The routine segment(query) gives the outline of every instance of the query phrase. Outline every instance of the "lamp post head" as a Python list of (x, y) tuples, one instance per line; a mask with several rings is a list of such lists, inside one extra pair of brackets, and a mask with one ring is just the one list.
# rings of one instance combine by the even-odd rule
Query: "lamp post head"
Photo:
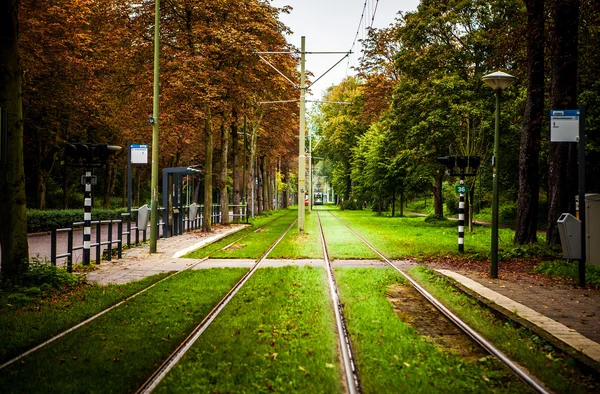
[(499, 71), (486, 75), (482, 77), (483, 82), (484, 82), (494, 90), (503, 90), (512, 84), (515, 79), (515, 77), (509, 74)]

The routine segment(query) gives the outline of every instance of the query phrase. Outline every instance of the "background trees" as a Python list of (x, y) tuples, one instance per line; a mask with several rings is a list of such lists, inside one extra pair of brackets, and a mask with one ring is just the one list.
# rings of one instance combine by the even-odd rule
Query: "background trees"
[[(385, 29), (372, 30), (364, 45), (366, 49), (361, 61), (359, 78), (354, 89), (359, 95), (353, 100), (361, 103), (361, 128), (347, 126), (347, 130), (359, 131), (351, 153), (334, 138), (332, 131), (341, 124), (338, 111), (322, 105), (315, 125), (331, 144), (319, 147), (333, 162), (338, 174), (348, 175), (341, 168), (352, 168), (351, 176), (336, 191), (344, 190), (346, 198), (358, 197), (376, 204), (379, 198), (392, 199), (396, 190), (408, 190), (426, 180), (434, 198), (435, 216), (443, 215), (442, 190), (443, 168), (434, 161), (437, 156), (458, 155), (479, 155), (482, 159), (483, 206), (490, 199), (491, 171), (489, 150), (493, 134), (493, 93), (480, 81), (483, 75), (501, 69), (517, 77), (516, 83), (503, 94), (501, 135), (500, 190), (505, 212), (515, 212), (517, 223), (516, 243), (536, 242), (540, 213), (547, 219), (548, 242), (557, 243), (556, 220), (560, 212), (573, 211), (577, 174), (573, 166), (576, 156), (568, 144), (550, 144), (547, 117), (549, 108), (576, 108), (580, 102), (588, 105), (587, 131), (598, 129), (598, 53), (591, 48), (598, 43), (598, 4), (589, 0), (533, 0), (455, 1), (423, 0), (414, 12), (399, 14), (395, 24)], [(594, 172), (598, 157), (597, 138), (588, 133), (592, 140), (587, 144), (587, 168)], [(588, 192), (600, 191), (596, 175), (588, 174)], [(346, 80), (329, 92), (348, 85)], [(470, 200), (475, 197), (471, 186)]]

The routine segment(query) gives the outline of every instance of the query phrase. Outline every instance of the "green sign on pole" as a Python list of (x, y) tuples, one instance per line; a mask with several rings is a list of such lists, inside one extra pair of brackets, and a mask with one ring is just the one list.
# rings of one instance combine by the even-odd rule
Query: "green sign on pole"
[(455, 190), (457, 194), (466, 194), (468, 191), (468, 186), (464, 184), (462, 185), (457, 185), (455, 186)]

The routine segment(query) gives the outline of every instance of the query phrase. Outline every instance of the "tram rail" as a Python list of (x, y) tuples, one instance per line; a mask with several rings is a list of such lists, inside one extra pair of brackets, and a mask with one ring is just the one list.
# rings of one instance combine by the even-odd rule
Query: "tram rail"
[[(182, 270), (171, 273), (164, 278), (152, 284), (129, 296), (115, 304), (105, 309), (67, 329), (12, 358), (0, 364), (0, 371), (29, 355), (37, 351), (76, 330), (87, 325), (100, 317), (133, 299), (160, 284), (166, 280), (174, 277), (182, 273), (193, 269), (210, 258), (210, 256), (207, 256), (194, 263)], [(264, 224), (253, 231), (240, 237), (221, 250), (223, 250), (238, 242), (246, 237), (250, 234), (257, 232), (278, 220), (286, 217), (288, 215), (283, 215), (272, 220)]]
[(531, 387), (535, 391), (542, 394), (549, 394), (550, 392), (540, 384), (537, 380), (501, 351), (453, 313), (405, 272), (394, 264), (363, 237), (346, 223), (330, 211), (327, 212), (339, 221), (383, 261), (392, 268), (399, 272), (419, 293), (461, 330), (479, 344), (482, 348), (495, 357), (503, 364), (511, 370), (523, 381)]
[(296, 223), (297, 218), (290, 225), (283, 233), (255, 263), (252, 267), (221, 300), (217, 304), (167, 359), (154, 372), (138, 389), (135, 393), (150, 393), (159, 385), (162, 380), (187, 352), (207, 329), (225, 307), (258, 269), (271, 252), (281, 241), (289, 231)]

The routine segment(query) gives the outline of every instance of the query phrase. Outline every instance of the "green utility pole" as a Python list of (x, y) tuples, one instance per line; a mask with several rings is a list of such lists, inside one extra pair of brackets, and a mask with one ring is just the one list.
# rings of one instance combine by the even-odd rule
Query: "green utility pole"
[(305, 110), (306, 100), (305, 96), (306, 92), (305, 77), (305, 37), (301, 36), (301, 62), (300, 97), (300, 110), (299, 143), (298, 183), (298, 232), (303, 234), (305, 223), (305, 209), (304, 205), (305, 183)]
[(502, 89), (498, 88), (496, 90), (496, 102), (495, 125), (494, 143), (493, 152), (493, 190), (492, 213), (492, 228), (491, 251), (491, 261), (490, 274), (491, 278), (498, 278), (498, 199), (499, 195), (498, 184), (498, 159), (499, 147), (500, 125), (500, 98)]
[(310, 132), (308, 133), (309, 145), (309, 170), (308, 189), (308, 193), (309, 197), (308, 202), (308, 212), (310, 215), (312, 207), (313, 203), (313, 194), (312, 173), (312, 133)]
[(152, 124), (153, 128), (152, 141), (152, 159), (151, 182), (151, 218), (150, 241), (150, 253), (157, 253), (158, 223), (158, 175), (159, 133), (159, 70), (160, 14), (160, 0), (155, 0), (155, 26), (154, 49), (154, 76), (153, 109)]

